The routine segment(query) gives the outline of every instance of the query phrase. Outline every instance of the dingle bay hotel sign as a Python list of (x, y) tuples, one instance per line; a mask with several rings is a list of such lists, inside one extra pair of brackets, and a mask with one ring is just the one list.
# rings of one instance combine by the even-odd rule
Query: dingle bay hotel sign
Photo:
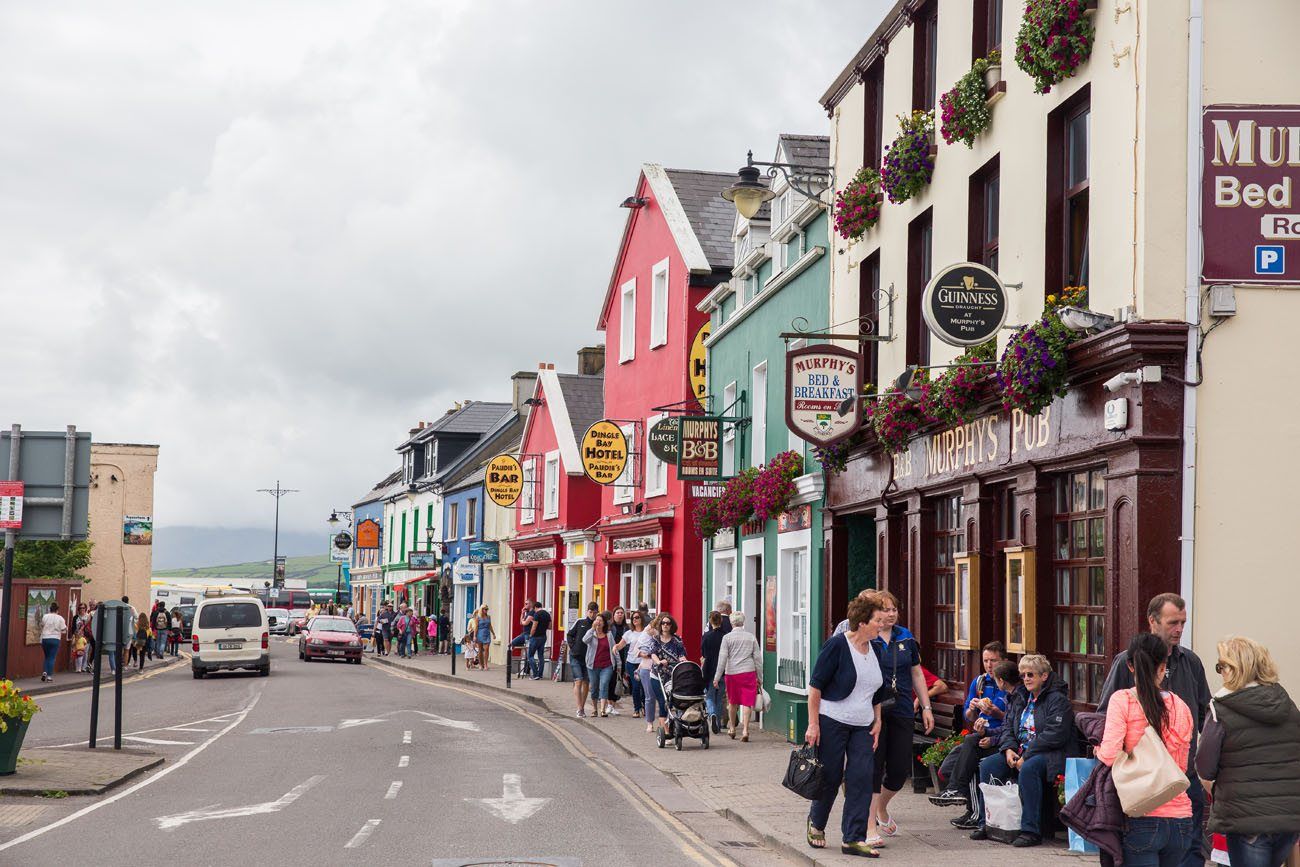
[(997, 276), (988, 268), (977, 263), (965, 262), (949, 266), (938, 272), (927, 285), (922, 300), (922, 312), (929, 329), (943, 342), (956, 346), (975, 346), (995, 338), (1007, 315), (1007, 302), (1005, 288)]

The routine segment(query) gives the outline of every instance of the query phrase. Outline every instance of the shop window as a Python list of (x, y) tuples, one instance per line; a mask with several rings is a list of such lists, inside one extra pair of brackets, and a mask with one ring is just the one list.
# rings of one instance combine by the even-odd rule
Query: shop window
[(864, 93), (864, 138), (863, 165), (879, 167), (882, 161), (884, 113), (884, 60), (877, 60), (863, 75)]
[(978, 555), (966, 554), (955, 558), (954, 565), (954, 623), (953, 642), (956, 647), (962, 650), (978, 649), (981, 645), (979, 634), (980, 577)]
[(966, 549), (964, 526), (961, 521), (961, 499), (958, 495), (937, 498), (933, 503), (934, 531), (934, 558), (932, 562), (934, 661), (935, 673), (949, 683), (961, 683), (965, 676), (964, 654), (956, 649), (957, 619), (956, 562)]
[(559, 613), (555, 608), (553, 602), (553, 593), (554, 569), (540, 569), (536, 574), (537, 585), (535, 594), (536, 598), (547, 611), (552, 613), (553, 618), (558, 617)]
[[(778, 643), (778, 685), (803, 691), (806, 687), (808, 648), (809, 603), (809, 551), (806, 543), (801, 547), (786, 548), (779, 552), (778, 570), (777, 605), (781, 620), (777, 633)], [(756, 608), (752, 616), (758, 617)]]
[(922, 314), (922, 296), (932, 274), (932, 211), (928, 209), (925, 213), (915, 219), (909, 224), (907, 278), (905, 364), (928, 365), (930, 357), (930, 332)]
[(575, 582), (570, 585), (564, 585), (558, 588), (559, 607), (554, 616), (558, 624), (557, 628), (562, 631), (567, 630), (577, 620), (581, 618), (582, 605), (581, 598), (581, 580), (580, 571), (577, 578), (570, 574), (569, 580)]
[(1002, 47), (1003, 0), (974, 0), (973, 7), (972, 50), (972, 61), (988, 56), (991, 51)]
[(1000, 218), (1000, 180), (999, 157), (995, 156), (969, 179), (968, 220), (968, 260), (983, 264), (994, 272), (998, 272), (998, 261)]
[(934, 109), (936, 102), (937, 34), (937, 2), (926, 2), (913, 16), (914, 45), (913, 90), (912, 106), (914, 110), (930, 111)]
[(1004, 550), (1006, 561), (1006, 648), (1009, 654), (1038, 653), (1036, 622), (1035, 552), (1032, 548), (1012, 547)]
[(1087, 285), (1089, 276), (1090, 94), (1086, 85), (1079, 93), (1049, 115), (1048, 126), (1046, 269), (1045, 291), (1049, 294), (1059, 293), (1063, 286)]
[(620, 565), (620, 597), (624, 606), (629, 610), (637, 608), (641, 603), (645, 603), (652, 612), (657, 611), (658, 585), (658, 576), (659, 566), (657, 562), (625, 562)]
[(1057, 671), (1069, 685), (1071, 698), (1076, 701), (1096, 704), (1099, 697), (1107, 665), (1105, 638), (1107, 602), (1106, 571), (1106, 498), (1104, 469), (1099, 468), (1060, 475), (1054, 481), (1055, 504), (1053, 522), (1052, 572), (1054, 589), (1053, 610), (1054, 643), (1049, 655)]
[(717, 556), (714, 561), (714, 608), (719, 602), (726, 601), (732, 604), (734, 610), (736, 601), (735, 568), (735, 555), (724, 556)]
[[(859, 328), (872, 334), (879, 334), (879, 299), (881, 262), (879, 248), (859, 265)], [(862, 350), (864, 363), (863, 378), (864, 383), (871, 384), (875, 382), (878, 370), (879, 342), (874, 340), (865, 343)]]

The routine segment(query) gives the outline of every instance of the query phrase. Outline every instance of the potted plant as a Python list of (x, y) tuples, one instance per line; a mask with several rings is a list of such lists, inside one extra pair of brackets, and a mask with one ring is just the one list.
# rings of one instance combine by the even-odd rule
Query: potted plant
[(735, 527), (746, 523), (754, 517), (754, 482), (759, 470), (752, 467), (743, 470), (727, 482), (718, 501), (717, 519), (719, 527)]
[(965, 737), (971, 733), (967, 729), (959, 733), (955, 733), (946, 738), (937, 740), (923, 751), (920, 757), (921, 762), (929, 768), (932, 781), (937, 792), (941, 789), (938, 778), (938, 769), (946, 758), (956, 747), (960, 745)]
[(865, 165), (836, 196), (834, 208), (834, 227), (838, 234), (847, 240), (854, 241), (860, 238), (879, 221), (881, 206), (880, 177), (878, 169)]
[(934, 113), (917, 110), (906, 116), (899, 116), (900, 132), (884, 154), (880, 174), (881, 189), (888, 195), (890, 201), (896, 204), (904, 202), (920, 192), (931, 181), (934, 168), (933, 138), (934, 124)]
[(990, 341), (970, 348), (957, 358), (953, 366), (948, 368), (928, 390), (924, 410), (927, 416), (947, 426), (954, 426), (971, 421), (988, 394), (988, 381), (991, 371), (991, 364), (996, 358), (996, 341)]
[(1055, 309), (1049, 307), (1038, 321), (1016, 330), (1003, 353), (997, 369), (997, 380), (1003, 392), (1003, 406), (1005, 410), (1018, 409), (1030, 416), (1036, 415), (1049, 405), (1056, 397), (1064, 395), (1067, 387), (1068, 365), (1067, 349), (1075, 334), (1064, 326)]
[(993, 90), (1002, 80), (1001, 68), (1001, 50), (994, 49), (984, 61), (985, 64), (983, 74), (986, 93)]
[(927, 383), (921, 386), (921, 400), (917, 401), (901, 394), (888, 395), (881, 398), (873, 409), (871, 417), (872, 425), (878, 440), (887, 452), (897, 454), (906, 451), (909, 443), (930, 420), (924, 410), (930, 387)]
[(18, 758), (27, 729), (32, 718), (40, 709), (30, 696), (21, 694), (8, 679), (0, 682), (0, 775), (10, 775), (15, 772)]
[(1083, 0), (1027, 0), (1016, 42), (1016, 64), (1034, 80), (1036, 93), (1048, 93), (1052, 86), (1074, 75), (1080, 66), (1089, 59), (1096, 30), (1090, 17), (1087, 13), (1089, 4)]
[(796, 491), (795, 479), (803, 474), (804, 465), (802, 456), (793, 451), (787, 451), (774, 456), (763, 469), (758, 472), (754, 479), (753, 490), (754, 515), (757, 520), (764, 521), (777, 518), (782, 512), (786, 511)]
[(995, 52), (990, 57), (978, 59), (953, 88), (941, 95), (939, 102), (941, 123), (940, 128), (941, 134), (948, 145), (961, 140), (968, 148), (973, 147), (974, 139), (991, 126), (992, 118), (985, 78), (991, 59), (1000, 60), (1000, 54)]

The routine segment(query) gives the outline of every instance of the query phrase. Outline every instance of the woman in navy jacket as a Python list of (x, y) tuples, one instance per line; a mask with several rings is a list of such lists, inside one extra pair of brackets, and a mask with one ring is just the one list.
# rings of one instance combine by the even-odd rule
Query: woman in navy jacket
[(812, 803), (807, 820), (807, 843), (815, 849), (826, 847), (824, 831), (842, 780), (845, 784), (845, 802), (842, 814), (842, 853), (864, 857), (878, 857), (878, 853), (866, 843), (867, 823), (872, 801), (873, 756), (882, 726), (877, 694), (884, 680), (871, 643), (884, 624), (883, 600), (875, 593), (857, 596), (848, 606), (848, 631), (834, 636), (823, 645), (809, 681), (809, 720), (805, 741), (817, 747), (818, 757), (825, 769), (823, 796)]

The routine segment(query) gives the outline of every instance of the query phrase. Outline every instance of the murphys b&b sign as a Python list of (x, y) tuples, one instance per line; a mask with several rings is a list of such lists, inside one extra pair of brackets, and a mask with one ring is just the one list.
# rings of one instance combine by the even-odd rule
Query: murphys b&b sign
[(1201, 203), (1203, 259), (1201, 281), (1300, 285), (1300, 153), (1300, 106), (1264, 105), (1216, 105), (1205, 108), (1202, 123), (1203, 166)]
[(785, 410), (787, 427), (801, 438), (817, 446), (825, 446), (850, 436), (860, 428), (863, 422), (861, 395), (863, 382), (862, 360), (859, 354), (845, 348), (828, 345), (817, 345), (789, 351), (786, 358), (786, 395)]

